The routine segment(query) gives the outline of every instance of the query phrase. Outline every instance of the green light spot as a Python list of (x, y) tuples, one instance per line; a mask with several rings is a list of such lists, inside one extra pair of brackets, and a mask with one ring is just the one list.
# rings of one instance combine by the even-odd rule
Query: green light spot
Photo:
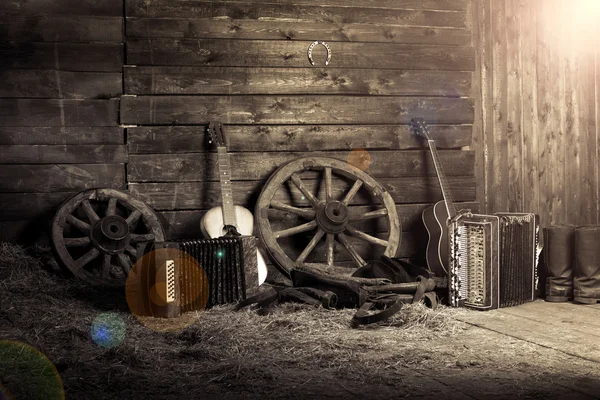
[(301, 196), (301, 199), (304, 200), (305, 200), (305, 196)]
[(223, 251), (218, 251), (217, 254), (217, 255), (220, 259), (223, 255)]

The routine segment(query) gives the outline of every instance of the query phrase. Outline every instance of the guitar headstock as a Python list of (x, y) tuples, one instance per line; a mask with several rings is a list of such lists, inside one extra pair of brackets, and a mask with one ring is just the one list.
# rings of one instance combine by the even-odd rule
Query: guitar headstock
[(209, 143), (215, 143), (219, 147), (226, 147), (225, 140), (223, 129), (221, 122), (215, 121), (210, 121), (207, 129), (209, 136)]
[(414, 130), (416, 134), (428, 140), (431, 140), (431, 136), (430, 138), (428, 128), (427, 126), (424, 119), (419, 117), (420, 118), (412, 118), (411, 121), (411, 126), (413, 130)]

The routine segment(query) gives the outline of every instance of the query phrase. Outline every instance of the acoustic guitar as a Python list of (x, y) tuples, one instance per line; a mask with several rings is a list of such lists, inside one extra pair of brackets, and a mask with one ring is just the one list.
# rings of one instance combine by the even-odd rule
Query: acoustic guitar
[(429, 237), (426, 253), (426, 261), (429, 268), (437, 276), (443, 277), (448, 275), (449, 263), (448, 221), (457, 214), (457, 210), (454, 204), (449, 186), (434, 142), (431, 138), (427, 127), (423, 118), (412, 118), (411, 124), (416, 134), (427, 139), (442, 192), (444, 200), (438, 202), (424, 210), (422, 214), (422, 219), (428, 233)]
[[(213, 207), (204, 215), (200, 222), (200, 227), (203, 235), (208, 238), (216, 238), (224, 236), (229, 236), (244, 235), (249, 236), (253, 235), (254, 221), (253, 215), (248, 209), (238, 205), (234, 205), (232, 196), (231, 175), (231, 171), (228, 154), (225, 142), (225, 136), (221, 122), (210, 122), (208, 129), (210, 143), (216, 143), (218, 156), (218, 165), (222, 199), (222, 206)], [(261, 285), (266, 280), (267, 274), (267, 268), (265, 260), (261, 252), (257, 249), (258, 277), (258, 285)]]

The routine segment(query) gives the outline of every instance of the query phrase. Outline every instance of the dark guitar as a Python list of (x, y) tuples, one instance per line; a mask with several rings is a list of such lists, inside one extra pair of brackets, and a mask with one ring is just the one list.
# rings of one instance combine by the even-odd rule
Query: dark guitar
[(457, 213), (441, 162), (434, 142), (429, 135), (428, 129), (423, 118), (412, 118), (411, 124), (416, 134), (423, 137), (427, 140), (431, 152), (444, 200), (440, 201), (424, 210), (422, 214), (422, 219), (428, 233), (429, 237), (426, 253), (426, 259), (428, 267), (437, 276), (447, 276), (448, 272), (449, 259), (448, 226), (448, 220), (454, 217)]

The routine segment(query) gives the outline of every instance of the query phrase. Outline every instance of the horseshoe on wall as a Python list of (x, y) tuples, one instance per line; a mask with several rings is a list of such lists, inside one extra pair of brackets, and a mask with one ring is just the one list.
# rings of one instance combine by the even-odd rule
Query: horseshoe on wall
[(323, 41), (314, 41), (309, 45), (308, 52), (308, 57), (310, 62), (313, 66), (315, 65), (314, 61), (312, 57), (312, 51), (315, 46), (315, 45), (320, 44), (324, 46), (327, 51), (327, 57), (325, 61), (325, 65), (328, 65), (330, 61), (331, 57), (331, 50), (329, 46)]

